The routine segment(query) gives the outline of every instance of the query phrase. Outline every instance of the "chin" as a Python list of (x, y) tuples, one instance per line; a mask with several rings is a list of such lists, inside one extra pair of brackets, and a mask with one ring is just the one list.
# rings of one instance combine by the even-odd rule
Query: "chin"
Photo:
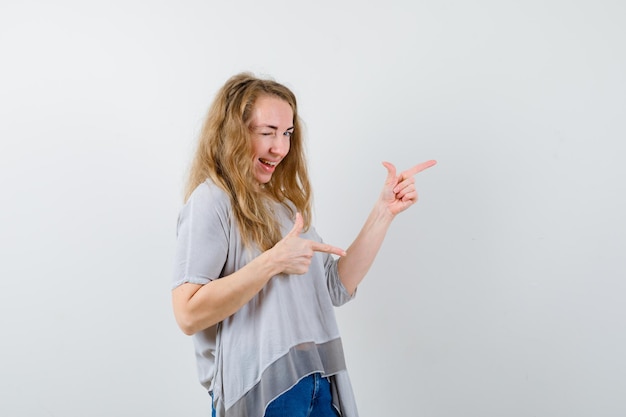
[(259, 184), (264, 185), (270, 182), (271, 181), (271, 177), (268, 177), (265, 176), (261, 177), (257, 177), (255, 178), (256, 180)]

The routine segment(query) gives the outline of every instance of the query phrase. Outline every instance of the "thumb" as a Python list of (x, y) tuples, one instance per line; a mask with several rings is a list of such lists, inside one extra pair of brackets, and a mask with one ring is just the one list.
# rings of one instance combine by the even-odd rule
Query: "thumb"
[(294, 225), (292, 229), (288, 234), (288, 236), (299, 236), (303, 228), (303, 220), (301, 215), (298, 211), (295, 216)]
[(387, 184), (392, 183), (393, 185), (397, 181), (396, 170), (395, 166), (392, 163), (388, 162), (382, 162), (383, 166), (387, 169), (388, 173), (385, 183)]

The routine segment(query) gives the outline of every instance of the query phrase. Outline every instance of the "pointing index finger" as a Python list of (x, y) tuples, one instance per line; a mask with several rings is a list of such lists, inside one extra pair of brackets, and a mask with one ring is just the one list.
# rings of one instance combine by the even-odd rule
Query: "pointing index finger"
[(406, 170), (407, 171), (402, 172), (402, 178), (405, 179), (425, 170), (433, 166), (438, 162), (434, 160), (428, 160), (430, 161), (423, 162), (419, 164), (418, 164), (411, 168)]
[(331, 245), (312, 241), (312, 243), (311, 247), (314, 251), (319, 252), (321, 252), (333, 254), (340, 256), (345, 256), (346, 252), (342, 249)]

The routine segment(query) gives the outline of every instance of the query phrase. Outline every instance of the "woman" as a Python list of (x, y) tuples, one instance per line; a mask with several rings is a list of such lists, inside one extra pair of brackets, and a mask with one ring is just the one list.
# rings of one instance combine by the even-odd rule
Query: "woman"
[(230, 78), (218, 93), (210, 109), (190, 171), (185, 204), (179, 215), (173, 297), (175, 318), (185, 334), (193, 335), (201, 384), (212, 394), (213, 416), (358, 416), (345, 364), (342, 347), (333, 309), (351, 299), (370, 266), (394, 217), (417, 201), (413, 175), (433, 165), (435, 161), (425, 162), (397, 175), (393, 164), (383, 163), (389, 172), (382, 193), (359, 235), (347, 251), (324, 243), (311, 226), (311, 191), (305, 161), (302, 133), (295, 97), (288, 88), (273, 81), (259, 79), (249, 74), (240, 74)]

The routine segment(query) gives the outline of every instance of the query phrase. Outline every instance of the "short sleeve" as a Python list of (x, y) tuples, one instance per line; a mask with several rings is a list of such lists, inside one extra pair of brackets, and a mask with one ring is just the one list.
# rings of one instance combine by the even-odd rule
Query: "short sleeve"
[(191, 283), (203, 285), (215, 279), (219, 278), (227, 258), (229, 243), (230, 205), (227, 195), (215, 185), (204, 182), (197, 187), (181, 210), (178, 218), (175, 262), (172, 289), (186, 283)]
[(331, 254), (325, 254), (325, 258), (324, 265), (327, 283), (328, 288), (332, 302), (334, 306), (340, 306), (353, 299), (356, 295), (357, 288), (354, 292), (351, 296), (341, 281), (338, 272), (337, 263), (338, 265), (338, 259), (334, 259)]
[[(339, 276), (337, 267), (338, 259), (336, 259), (330, 254), (326, 253), (322, 253), (324, 261), (324, 268), (327, 286), (331, 300), (334, 306), (341, 306), (354, 298), (356, 294), (356, 290), (351, 296), (341, 281)], [(311, 227), (310, 232), (313, 239), (319, 242), (323, 243), (323, 239), (319, 235), (315, 229)]]

